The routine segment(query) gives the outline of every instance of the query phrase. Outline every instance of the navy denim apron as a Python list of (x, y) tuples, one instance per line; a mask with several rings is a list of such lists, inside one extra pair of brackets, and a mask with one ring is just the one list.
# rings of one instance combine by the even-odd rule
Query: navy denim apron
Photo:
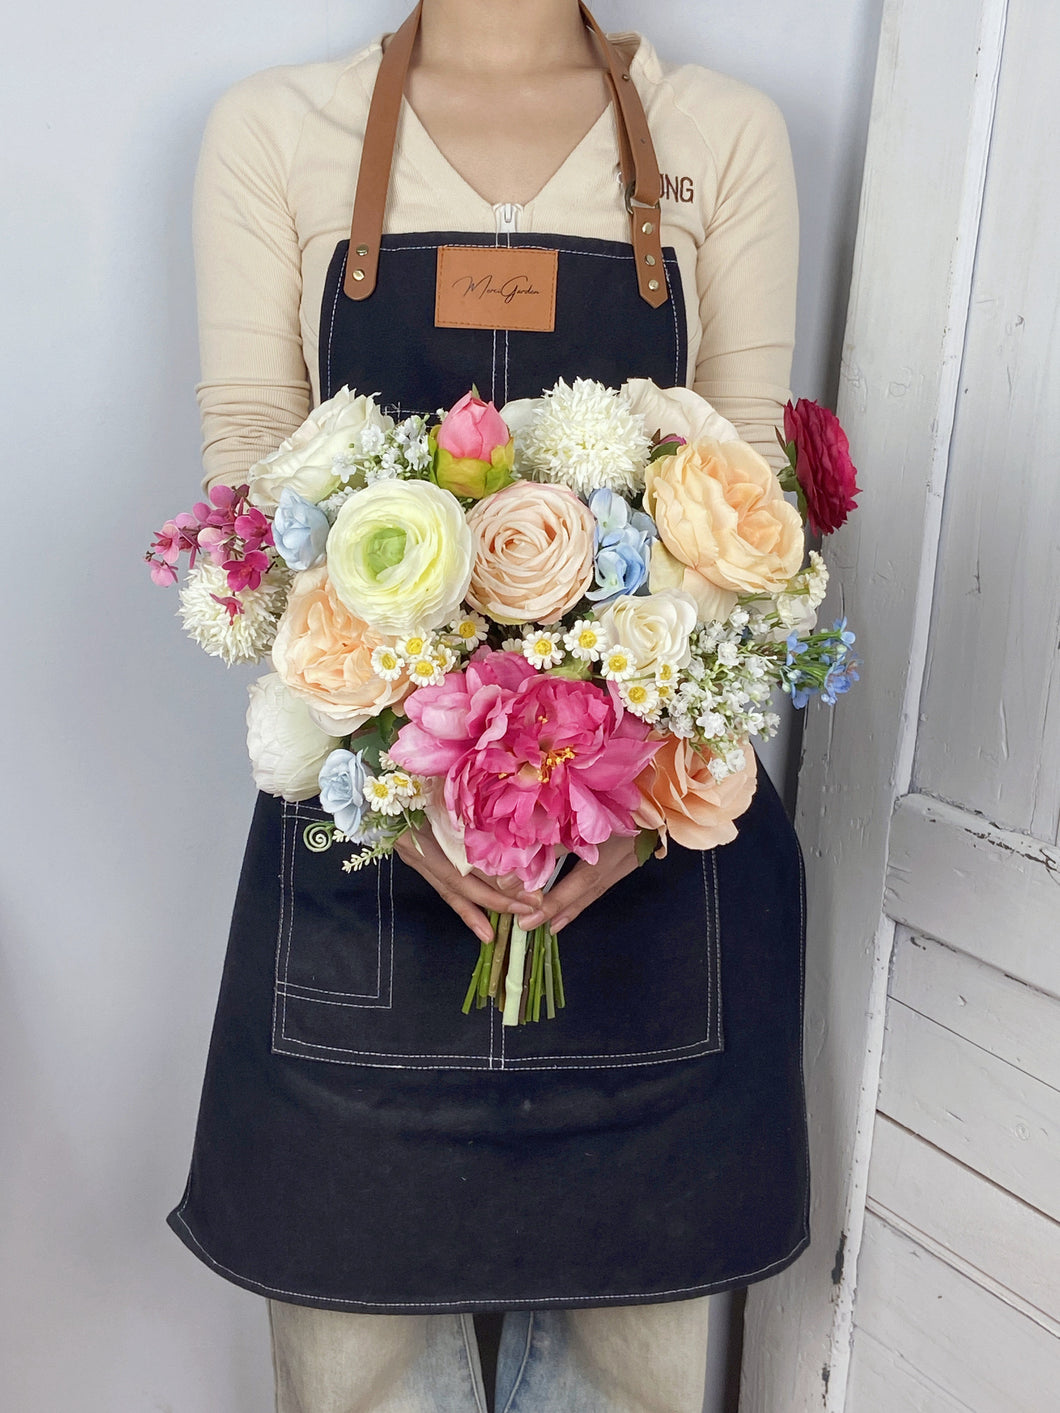
[[(621, 881), (562, 932), (567, 1007), (552, 1021), (506, 1029), (494, 1007), (460, 1013), (479, 943), (418, 874), (397, 859), (348, 875), (326, 842), (318, 800), (293, 804), (259, 796), (237, 896), (186, 1193), (169, 1222), (191, 1249), (222, 1276), (271, 1298), (383, 1314), (631, 1304), (692, 1297), (770, 1276), (792, 1261), (808, 1242), (808, 1172), (801, 1057), (804, 920), (801, 858), (795, 834), (765, 770), (734, 843), (702, 853), (675, 846)], [(385, 237), (377, 291), (359, 304), (342, 292), (348, 241), (336, 249), (323, 299), (320, 346), (321, 397), (345, 385), (379, 394), (394, 414), (448, 407), (474, 383), (498, 404), (583, 375), (614, 386), (635, 375), (669, 386), (685, 381), (686, 348), (680, 275), (672, 249), (664, 257), (671, 299), (653, 309), (638, 295), (630, 245), (570, 237), (436, 233)], [(437, 245), (497, 242), (558, 249), (557, 321), (554, 334), (435, 328), (432, 318)]]

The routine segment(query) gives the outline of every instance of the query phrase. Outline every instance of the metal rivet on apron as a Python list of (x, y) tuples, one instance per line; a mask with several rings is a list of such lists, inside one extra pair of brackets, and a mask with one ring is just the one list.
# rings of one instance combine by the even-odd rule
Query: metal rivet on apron
[(651, 235), (654, 231), (654, 226), (652, 222), (643, 222), (641, 229), (642, 233)]
[(658, 290), (659, 286), (659, 280), (653, 279), (648, 281), (648, 289), (652, 291)]
[(621, 77), (625, 81), (630, 81), (630, 77), (629, 73), (623, 73)]
[(352, 271), (352, 276), (355, 281), (362, 281), (365, 277), (365, 271), (359, 268)]
[(369, 249), (367, 245), (362, 244), (357, 246), (355, 252), (357, 256), (362, 257), (367, 256)]
[(655, 266), (656, 262), (654, 255), (647, 253), (644, 258), (646, 264), (650, 266)]

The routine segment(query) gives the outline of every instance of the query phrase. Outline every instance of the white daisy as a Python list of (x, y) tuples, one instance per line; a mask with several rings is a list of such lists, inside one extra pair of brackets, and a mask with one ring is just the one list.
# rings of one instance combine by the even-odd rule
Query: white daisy
[(372, 652), (370, 662), (375, 675), (382, 680), (389, 682), (397, 680), (403, 673), (405, 666), (404, 660), (391, 645), (381, 645)]
[[(219, 657), (228, 665), (258, 662), (268, 654), (275, 636), (277, 624), (286, 604), (291, 576), (283, 564), (276, 564), (266, 573), (257, 589), (245, 589), (235, 596), (228, 588), (226, 571), (205, 558), (200, 558), (180, 589), (180, 615), (186, 633), (210, 655)], [(231, 615), (225, 601), (237, 600), (242, 611)]]
[(544, 669), (558, 665), (563, 661), (564, 652), (559, 632), (541, 631), (528, 634), (521, 645), (523, 654), (533, 667)]
[(583, 619), (576, 622), (564, 638), (564, 645), (574, 658), (583, 662), (595, 661), (602, 656), (608, 645), (606, 636), (599, 623), (591, 619)]
[(488, 626), (486, 620), (479, 614), (473, 612), (453, 621), (450, 626), (450, 631), (457, 644), (462, 650), (471, 651), (487, 638)]
[(672, 690), (676, 687), (679, 677), (679, 669), (676, 664), (670, 661), (662, 661), (657, 665), (655, 673), (655, 683), (660, 690), (664, 688)]
[(364, 799), (371, 809), (386, 816), (395, 816), (402, 812), (402, 802), (391, 782), (391, 777), (385, 776), (378, 777), (366, 776), (364, 786)]
[(501, 646), (501, 651), (508, 652), (522, 653), (523, 649), (523, 639), (518, 637), (510, 637), (503, 640)]
[(608, 648), (601, 661), (601, 673), (606, 679), (618, 681), (624, 680), (632, 676), (635, 669), (635, 665), (629, 652), (620, 646)]
[(417, 658), (429, 653), (434, 644), (431, 635), (424, 633), (413, 633), (399, 639), (396, 644), (397, 652), (407, 659)]
[(566, 485), (585, 498), (594, 490), (604, 487), (629, 496), (642, 489), (650, 445), (642, 418), (633, 412), (627, 396), (592, 380), (576, 378), (571, 386), (561, 379), (539, 402), (528, 425), (516, 435), (517, 465), (534, 479)]
[(629, 682), (622, 682), (619, 688), (619, 694), (624, 705), (631, 713), (648, 721), (656, 719), (659, 713), (659, 690), (653, 682), (646, 680), (640, 680)]
[(439, 685), (443, 680), (445, 674), (436, 652), (430, 652), (409, 659), (408, 664), (409, 678), (416, 687)]

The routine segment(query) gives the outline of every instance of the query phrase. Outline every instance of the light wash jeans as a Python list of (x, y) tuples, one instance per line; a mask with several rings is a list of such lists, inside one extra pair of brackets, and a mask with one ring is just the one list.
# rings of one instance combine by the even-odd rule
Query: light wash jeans
[[(709, 1297), (667, 1304), (561, 1311), (512, 1312), (505, 1315), (498, 1361), (495, 1413), (701, 1413), (705, 1386)], [(269, 1310), (277, 1394), (276, 1413), (486, 1413), (487, 1406), (472, 1315), (385, 1316), (344, 1313), (269, 1301)]]

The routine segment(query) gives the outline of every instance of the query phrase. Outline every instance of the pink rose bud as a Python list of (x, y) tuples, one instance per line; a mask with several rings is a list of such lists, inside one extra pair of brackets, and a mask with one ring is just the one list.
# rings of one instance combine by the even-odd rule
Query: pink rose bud
[(492, 401), (486, 403), (469, 392), (458, 401), (445, 417), (437, 430), (437, 445), (459, 459), (473, 459), (489, 462), (495, 448), (504, 446), (509, 442), (510, 432)]

